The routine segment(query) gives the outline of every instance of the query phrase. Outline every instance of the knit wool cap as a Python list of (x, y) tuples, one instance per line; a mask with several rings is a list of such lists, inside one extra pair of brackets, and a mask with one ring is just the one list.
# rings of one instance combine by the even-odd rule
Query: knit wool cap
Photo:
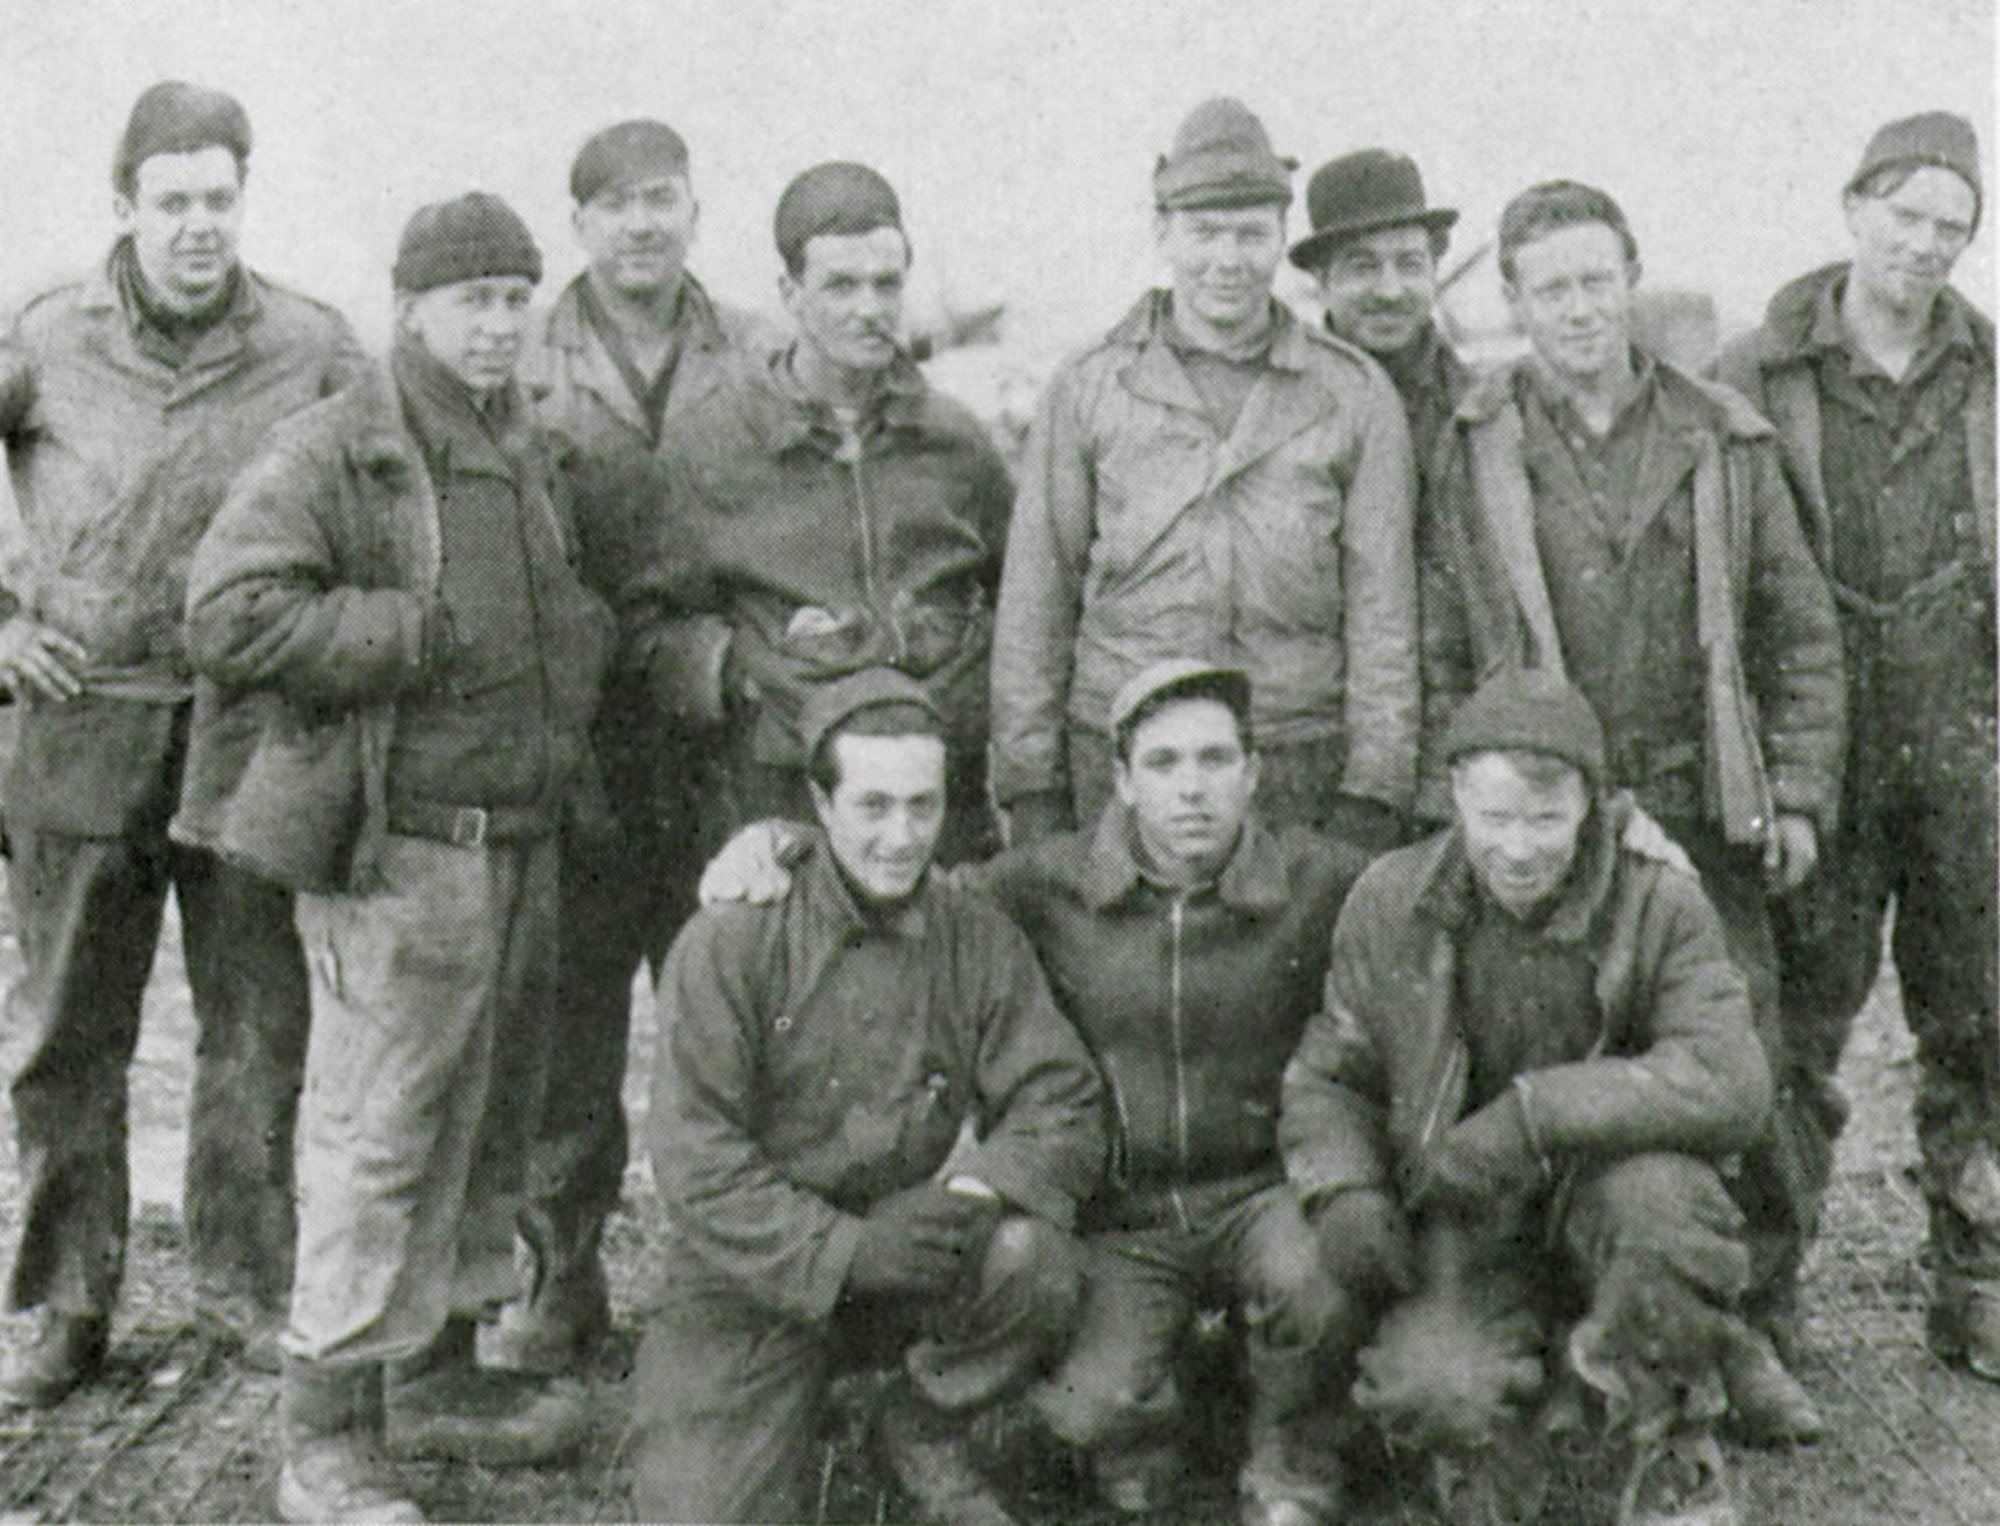
[(936, 704), (920, 683), (898, 670), (878, 666), (854, 672), (810, 691), (802, 706), (798, 723), (803, 755), (809, 759), (815, 755), (824, 739), (852, 716), (864, 710), (891, 705), (912, 704), (930, 715), (942, 728), (944, 720)]
[(581, 207), (605, 190), (689, 172), (689, 152), (683, 139), (672, 127), (652, 119), (634, 119), (608, 127), (589, 138), (578, 151), (570, 170), (569, 185), (573, 200)]
[(1602, 782), (1606, 769), (1606, 750), (1602, 725), (1585, 695), (1551, 669), (1525, 668), (1504, 671), (1485, 682), (1452, 716), (1446, 731), (1444, 754), (1447, 763), (1475, 753), (1516, 750), (1549, 754), (1576, 767), (1594, 788)]
[(146, 158), (163, 153), (186, 153), (213, 146), (228, 147), (240, 165), (247, 163), (252, 145), (252, 131), (246, 111), (236, 98), (221, 91), (170, 79), (151, 86), (137, 98), (116, 150), (112, 171), (113, 187), (125, 195), (132, 191), (138, 168)]
[(1436, 235), (1449, 229), (1459, 218), (1456, 209), (1428, 207), (1419, 168), (1409, 156), (1382, 148), (1367, 148), (1327, 162), (1314, 172), (1307, 189), (1307, 208), (1312, 232), (1293, 246), (1288, 257), (1297, 268), (1315, 273), (1341, 239), (1386, 228), (1415, 224)]
[(1216, 97), (1199, 104), (1179, 126), (1170, 152), (1157, 160), (1153, 178), (1158, 209), (1229, 208), (1271, 204), (1287, 207), (1292, 199), (1290, 176), (1299, 161), (1277, 155), (1259, 118), (1235, 98)]
[(543, 265), (537, 245), (523, 220), (501, 198), (484, 192), (471, 192), (454, 200), (421, 207), (411, 218), (404, 231), (393, 270), (394, 285), (398, 291), (416, 293), (465, 280), (516, 274), (538, 283)]
[(1958, 114), (1934, 110), (1893, 121), (1880, 128), (1869, 140), (1860, 164), (1845, 188), (1849, 192), (1855, 191), (1876, 172), (1889, 166), (1914, 163), (1941, 167), (1959, 175), (1972, 190), (1975, 198), (1975, 227), (1983, 204), (1977, 135), (1972, 123)]
[(775, 244), (788, 271), (803, 268), (806, 245), (813, 237), (861, 235), (884, 227), (902, 228), (899, 199), (883, 175), (862, 163), (835, 161), (816, 165), (797, 175), (782, 193), (774, 217)]

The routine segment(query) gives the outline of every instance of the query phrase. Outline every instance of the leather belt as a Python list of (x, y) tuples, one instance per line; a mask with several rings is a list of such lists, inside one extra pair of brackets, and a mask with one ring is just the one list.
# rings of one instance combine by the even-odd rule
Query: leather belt
[(493, 807), (455, 806), (409, 798), (391, 799), (388, 810), (388, 830), (397, 834), (427, 838), (460, 847), (480, 847), (489, 842), (513, 841), (545, 835), (554, 829), (554, 813), (544, 804)]

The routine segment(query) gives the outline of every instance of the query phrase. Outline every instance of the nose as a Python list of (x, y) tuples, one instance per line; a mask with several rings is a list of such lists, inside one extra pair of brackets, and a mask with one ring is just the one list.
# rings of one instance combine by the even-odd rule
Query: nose
[(1404, 297), (1406, 289), (1404, 282), (1392, 267), (1385, 266), (1376, 270), (1368, 287), (1369, 294), (1381, 301), (1394, 301)]

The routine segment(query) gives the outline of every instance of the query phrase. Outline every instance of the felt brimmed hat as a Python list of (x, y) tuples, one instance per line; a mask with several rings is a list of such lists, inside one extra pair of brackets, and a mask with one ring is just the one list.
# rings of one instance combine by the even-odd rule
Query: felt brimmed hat
[(1288, 258), (1300, 269), (1316, 273), (1340, 239), (1385, 228), (1415, 224), (1436, 235), (1454, 226), (1459, 214), (1455, 209), (1428, 207), (1418, 165), (1407, 155), (1380, 148), (1366, 148), (1330, 161), (1314, 172), (1307, 190), (1307, 209), (1312, 232), (1292, 247)]

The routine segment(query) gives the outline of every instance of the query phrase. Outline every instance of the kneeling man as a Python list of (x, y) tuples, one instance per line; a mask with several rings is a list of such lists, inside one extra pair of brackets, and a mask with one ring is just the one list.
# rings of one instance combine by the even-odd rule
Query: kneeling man
[(1583, 695), (1554, 675), (1531, 668), (1495, 677), (1456, 713), (1446, 738), (1456, 825), (1377, 861), (1357, 883), (1334, 932), (1325, 999), (1286, 1075), (1281, 1133), (1290, 1175), (1304, 1197), (1330, 1269), (1350, 1291), (1388, 1295), (1415, 1252), (1418, 1291), (1390, 1306), (1360, 1364), (1354, 1399), (1394, 1438), (1431, 1451), (1448, 1520), (1535, 1520), (1545, 1475), (1535, 1440), (1597, 1396), (1630, 1429), (1636, 1449), (1619, 1521), (1652, 1525), (1733, 1520), (1712, 1427), (1723, 1406), (1721, 1376), (1744, 1332), (1730, 1308), (1748, 1285), (1748, 1253), (1717, 1163), (1754, 1140), (1770, 1103), (1770, 1081), (1743, 984), (1696, 877), (1622, 842), (1630, 800), (1606, 792), (1603, 731)]
[[(1029, 943), (991, 902), (931, 879), (946, 804), (946, 722), (922, 685), (890, 669), (866, 669), (813, 690), (799, 719), (818, 831), (786, 894), (769, 904), (704, 909), (678, 937), (659, 982), (659, 1055), (649, 1125), (653, 1172), (671, 1224), (660, 1310), (642, 1348), (636, 1387), (635, 1503), (641, 1520), (725, 1522), (809, 1520), (813, 1453), (831, 1379), (840, 1369), (901, 1354), (904, 1369), (884, 1400), (880, 1433), (891, 1463), (929, 1519), (999, 1526), (1009, 1518), (965, 1455), (966, 1416), (1030, 1379), (1062, 1350), (1076, 1319), (1080, 1276), (1067, 1230), (1097, 1183), (1105, 1154), (1100, 1084), (1084, 1044), (1056, 1009)], [(971, 1147), (952, 1152), (967, 1121)]]

